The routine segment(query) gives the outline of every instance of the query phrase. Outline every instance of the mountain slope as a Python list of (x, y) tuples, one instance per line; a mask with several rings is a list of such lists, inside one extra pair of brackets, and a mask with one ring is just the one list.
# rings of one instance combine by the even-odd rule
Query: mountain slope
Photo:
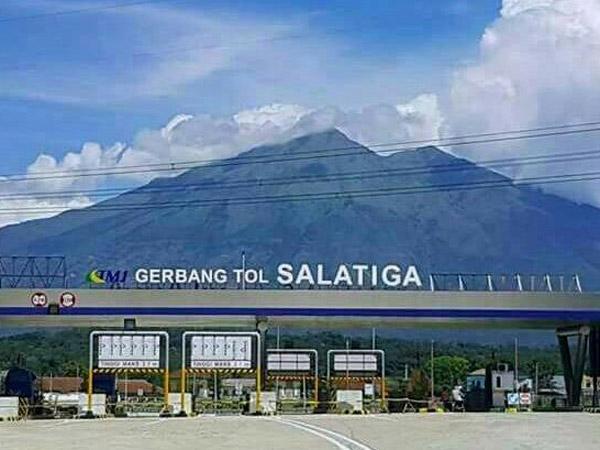
[[(55, 217), (0, 229), (0, 254), (66, 254), (76, 280), (83, 280), (83, 273), (94, 268), (132, 269), (136, 267), (238, 266), (242, 248), (247, 252), (249, 265), (272, 268), (282, 261), (334, 264), (345, 262), (417, 264), (423, 272), (532, 273), (581, 273), (585, 289), (600, 288), (600, 211), (534, 189), (514, 186), (500, 189), (445, 190), (397, 195), (379, 195), (392, 188), (440, 186), (506, 179), (500, 175), (430, 147), (383, 157), (353, 142), (336, 130), (299, 138), (284, 144), (255, 148), (235, 158), (188, 171), (176, 178), (158, 179), (137, 190), (93, 207), (85, 212), (68, 212)], [(284, 197), (322, 193), (341, 194), (324, 200), (280, 201)], [(149, 209), (123, 209), (130, 205), (150, 204)], [(322, 149), (341, 149), (325, 153)]]

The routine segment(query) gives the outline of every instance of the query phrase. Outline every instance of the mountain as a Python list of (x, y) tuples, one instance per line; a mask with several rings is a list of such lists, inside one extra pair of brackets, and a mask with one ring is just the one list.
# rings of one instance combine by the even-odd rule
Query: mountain
[[(51, 218), (0, 228), (0, 254), (67, 255), (73, 284), (84, 284), (86, 272), (92, 269), (132, 269), (138, 267), (239, 267), (241, 250), (245, 250), (249, 266), (261, 266), (273, 271), (278, 262), (321, 262), (329, 266), (345, 263), (417, 265), (422, 272), (515, 274), (580, 273), (585, 290), (600, 289), (600, 210), (542, 192), (535, 188), (515, 186), (494, 189), (444, 190), (400, 194), (389, 192), (390, 188), (418, 188), (493, 181), (510, 182), (506, 177), (432, 147), (381, 156), (352, 141), (336, 129), (297, 138), (284, 144), (257, 147), (231, 159), (195, 168), (173, 178), (156, 179), (146, 186), (88, 208), (85, 212), (70, 211)], [(299, 197), (329, 192), (325, 199)]]

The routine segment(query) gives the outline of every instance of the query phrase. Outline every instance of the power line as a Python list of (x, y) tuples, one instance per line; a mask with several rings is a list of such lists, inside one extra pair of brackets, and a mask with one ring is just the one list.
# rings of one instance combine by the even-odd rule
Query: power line
[(48, 18), (53, 18), (65, 16), (83, 14), (130, 7), (158, 3), (163, 3), (188, 2), (194, 0), (137, 0), (128, 2), (114, 3), (109, 5), (97, 6), (67, 10), (64, 10), (52, 12), (17, 16), (10, 16), (0, 17), (0, 23), (4, 23), (16, 21), (23, 21)]
[[(119, 211), (144, 211), (194, 207), (237, 206), (246, 206), (259, 204), (303, 201), (332, 200), (341, 200), (398, 195), (408, 195), (482, 189), (503, 188), (513, 188), (522, 186), (543, 185), (600, 180), (600, 171), (589, 172), (525, 178), (515, 181), (509, 179), (482, 181), (467, 183), (454, 183), (425, 186), (408, 186), (355, 190), (342, 192), (334, 191), (290, 195), (241, 197), (198, 200), (183, 202), (173, 202), (151, 203), (144, 204), (136, 203), (113, 205), (95, 205), (91, 207), (67, 210), (69, 212), (84, 212), (93, 213)], [(37, 213), (41, 214), (67, 212), (61, 207), (32, 207), (28, 208), (0, 208), (0, 214), (30, 213)]]
[(82, 190), (68, 190), (49, 192), (16, 193), (0, 195), (0, 200), (15, 200), (31, 198), (40, 199), (51, 199), (72, 198), (76, 196), (85, 196), (95, 198), (102, 198), (124, 193), (128, 195), (144, 195), (193, 190), (217, 190), (235, 188), (259, 187), (285, 185), (300, 183), (321, 183), (337, 181), (351, 181), (378, 178), (444, 173), (469, 170), (493, 169), (568, 162), (569, 163), (600, 158), (600, 149), (586, 151), (497, 159), (482, 161), (459, 161), (447, 164), (424, 165), (392, 169), (370, 170), (296, 176), (244, 179), (227, 183), (218, 181), (186, 184), (176, 183), (158, 186), (149, 186), (137, 188), (102, 188)]
[[(287, 162), (334, 157), (341, 157), (361, 155), (367, 147), (359, 144), (350, 146), (294, 152), (292, 157), (286, 158), (270, 155), (240, 155), (226, 160), (214, 158), (183, 162), (162, 163), (124, 166), (119, 168), (101, 169), (81, 169), (65, 171), (40, 172), (33, 174), (10, 174), (0, 175), (0, 182), (36, 181), (61, 178), (71, 178), (126, 175), (158, 172), (178, 172), (183, 170), (252, 164), (257, 164)], [(475, 134), (446, 138), (418, 141), (424, 143), (438, 143), (438, 145), (459, 146), (505, 142), (580, 134), (599, 132), (600, 127), (567, 130), (563, 129), (567, 127), (575, 128), (583, 125), (572, 124), (517, 131), (506, 131), (494, 133)], [(377, 150), (377, 153), (391, 153), (413, 150), (417, 147), (405, 147), (405, 145), (414, 144), (414, 140), (403, 142), (381, 143), (371, 144), (371, 148), (395, 146), (394, 148)], [(337, 152), (354, 149), (360, 149), (360, 151), (328, 155), (329, 152)], [(537, 132), (533, 134), (524, 134), (541, 129), (549, 130), (546, 132)], [(461, 140), (467, 138), (475, 138), (481, 136), (485, 139)], [(522, 134), (515, 136), (502, 136), (508, 134)], [(589, 122), (599, 124), (600, 122)]]

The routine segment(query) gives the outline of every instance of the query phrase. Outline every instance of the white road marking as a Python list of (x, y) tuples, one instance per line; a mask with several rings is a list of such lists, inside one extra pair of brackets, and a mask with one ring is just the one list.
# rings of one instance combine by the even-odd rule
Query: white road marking
[(397, 423), (398, 425), (399, 421), (391, 417), (380, 415), (370, 415), (366, 417), (368, 417), (373, 419), (380, 420)]
[(325, 434), (318, 432), (308, 427), (303, 426), (287, 420), (267, 419), (268, 420), (281, 423), (285, 423), (287, 425), (301, 430), (317, 436), (331, 443), (339, 449), (342, 450), (352, 450), (342, 443), (330, 437)]
[(324, 432), (346, 441), (352, 445), (352, 446), (357, 447), (361, 450), (374, 450), (374, 449), (358, 441), (348, 437), (344, 435), (328, 429), (320, 427), (316, 425), (303, 422), (299, 422), (304, 425), (312, 428), (316, 430)]
[(77, 422), (77, 420), (73, 420), (65, 419), (60, 422), (42, 426), (41, 428), (48, 429), (54, 428), (66, 425)]
[(272, 419), (303, 430), (319, 436), (335, 444), (338, 448), (346, 450), (358, 449), (363, 450), (376, 450), (371, 447), (366, 446), (360, 442), (334, 431), (311, 424), (286, 418), (280, 418), (276, 419)]
[(153, 425), (159, 424), (168, 419), (159, 419), (157, 420), (145, 423), (142, 424), (142, 427), (147, 427)]

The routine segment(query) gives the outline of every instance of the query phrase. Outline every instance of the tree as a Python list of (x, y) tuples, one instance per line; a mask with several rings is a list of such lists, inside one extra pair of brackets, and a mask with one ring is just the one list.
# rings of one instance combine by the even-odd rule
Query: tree
[(536, 364), (538, 369), (538, 378), (539, 384), (538, 388), (553, 388), (552, 383), (552, 379), (559, 371), (559, 365), (555, 359), (546, 357), (536, 359), (526, 362), (526, 369), (529, 375), (535, 382)]
[(406, 389), (406, 396), (411, 399), (416, 400), (422, 400), (429, 397), (429, 381), (421, 369), (414, 369), (408, 382)]
[[(439, 356), (434, 358), (434, 380), (436, 393), (441, 392), (444, 387), (451, 389), (454, 386), (460, 383), (464, 383), (469, 369), (469, 361), (465, 358), (458, 356)], [(426, 365), (426, 372), (428, 375), (431, 371), (431, 361), (428, 361)]]

